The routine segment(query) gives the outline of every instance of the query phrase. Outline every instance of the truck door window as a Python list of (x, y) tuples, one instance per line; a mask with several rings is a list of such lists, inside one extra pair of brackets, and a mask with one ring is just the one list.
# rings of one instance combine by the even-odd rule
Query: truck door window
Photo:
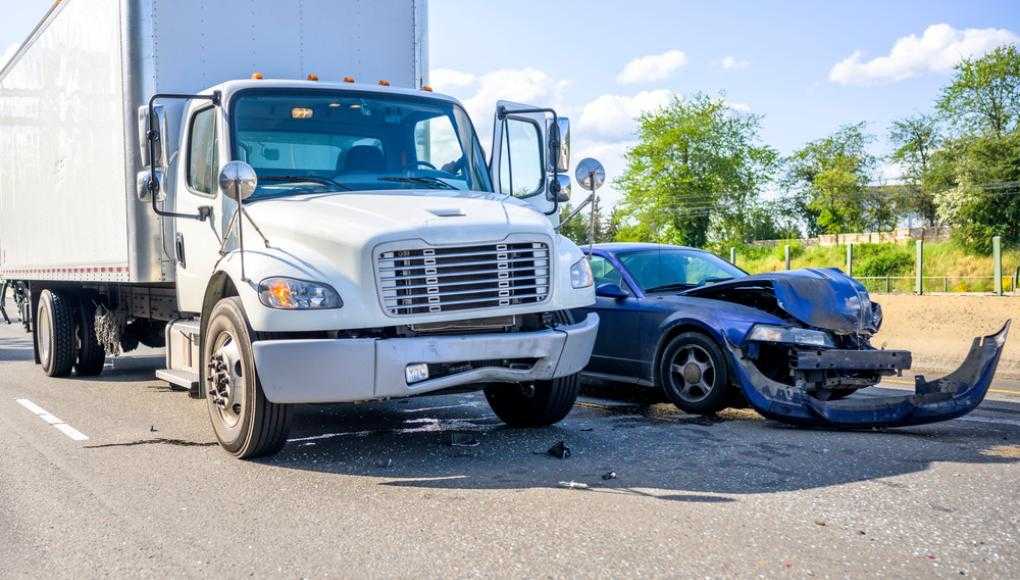
[(538, 126), (530, 120), (509, 118), (505, 126), (503, 138), (503, 153), (500, 157), (500, 192), (518, 197), (528, 197), (541, 193), (544, 180), (542, 157), (542, 140)]
[(216, 108), (209, 107), (196, 113), (192, 118), (190, 125), (190, 144), (188, 154), (188, 187), (195, 192), (210, 195), (215, 194), (219, 168), (216, 122)]

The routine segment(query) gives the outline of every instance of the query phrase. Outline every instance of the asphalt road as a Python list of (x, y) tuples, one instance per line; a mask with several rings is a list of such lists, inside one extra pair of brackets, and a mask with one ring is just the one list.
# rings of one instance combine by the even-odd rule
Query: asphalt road
[[(665, 405), (586, 398), (560, 426), (532, 431), (503, 428), (477, 394), (356, 405), (301, 408), (288, 446), (274, 459), (237, 462), (215, 446), (203, 404), (152, 378), (161, 359), (151, 353), (118, 359), (100, 379), (46, 379), (31, 360), (31, 344), (18, 328), (0, 325), (0, 577), (191, 576), (380, 577), (449, 576), (945, 576), (1020, 577), (1020, 466), (1020, 398), (1001, 392), (969, 417), (937, 425), (899, 430), (852, 432), (794, 429), (766, 421), (749, 411), (728, 412), (716, 422), (684, 415)], [(573, 455), (559, 460), (544, 452), (557, 441), (565, 441)]]

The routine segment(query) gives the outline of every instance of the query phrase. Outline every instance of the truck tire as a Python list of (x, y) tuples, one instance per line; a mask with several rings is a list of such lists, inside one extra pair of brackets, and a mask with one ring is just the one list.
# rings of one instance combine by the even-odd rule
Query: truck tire
[(248, 459), (274, 454), (282, 448), (286, 441), (291, 413), (290, 406), (271, 403), (266, 399), (255, 369), (251, 340), (252, 331), (248, 325), (239, 297), (229, 297), (221, 300), (211, 311), (205, 331), (202, 361), (205, 371), (206, 402), (212, 425), (219, 443), (228, 452), (241, 459)]
[(46, 375), (52, 377), (64, 377), (70, 374), (76, 359), (75, 310), (69, 297), (62, 292), (44, 289), (40, 295), (36, 320), (36, 336), (41, 364)]
[(492, 410), (506, 424), (516, 427), (543, 427), (555, 424), (565, 418), (573, 408), (580, 390), (580, 373), (548, 381), (537, 381), (533, 383), (509, 384), (498, 384), (490, 385), (485, 388), (485, 396)]
[(95, 376), (100, 375), (105, 365), (106, 355), (104, 346), (100, 344), (96, 335), (95, 326), (96, 304), (88, 297), (83, 297), (79, 309), (79, 320), (76, 326), (78, 350), (74, 369), (77, 376)]
[(733, 399), (733, 388), (730, 384), (727, 363), (723, 352), (713, 339), (699, 332), (683, 332), (672, 338), (667, 345), (659, 362), (658, 383), (670, 401), (682, 411), (693, 414), (712, 415), (730, 406)]

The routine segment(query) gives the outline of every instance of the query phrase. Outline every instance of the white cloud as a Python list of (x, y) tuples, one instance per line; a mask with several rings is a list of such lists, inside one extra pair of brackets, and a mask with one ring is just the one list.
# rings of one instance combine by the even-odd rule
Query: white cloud
[(430, 81), (436, 90), (458, 98), (464, 106), (472, 120), (484, 148), (488, 151), (492, 136), (493, 118), (497, 101), (504, 100), (541, 106), (553, 106), (561, 116), (569, 116), (571, 110), (563, 101), (563, 93), (570, 82), (554, 80), (547, 72), (532, 68), (518, 69), (502, 69), (476, 76), (471, 74), (451, 69), (434, 69), (430, 71)]
[(585, 105), (582, 109), (578, 124), (579, 130), (592, 137), (600, 137), (612, 142), (624, 140), (633, 136), (636, 125), (635, 120), (644, 113), (655, 111), (669, 104), (675, 93), (665, 89), (650, 91), (643, 91), (632, 96), (626, 96), (609, 94), (600, 96)]
[(920, 37), (914, 34), (900, 38), (894, 44), (889, 54), (865, 61), (863, 52), (859, 50), (833, 66), (829, 73), (829, 81), (844, 85), (870, 85), (900, 81), (927, 72), (940, 72), (950, 70), (964, 58), (978, 57), (1001, 45), (1017, 42), (1020, 38), (1010, 30), (991, 28), (958, 30), (945, 23), (929, 26)]
[(720, 67), (727, 70), (745, 69), (750, 65), (749, 61), (740, 59), (729, 55), (722, 58), (719, 63)]
[(429, 74), (430, 83), (437, 91), (444, 92), (448, 92), (452, 90), (473, 85), (477, 79), (476, 75), (452, 69), (439, 68), (431, 70)]
[(0, 55), (0, 70), (6, 65), (8, 61), (16, 52), (20, 45), (16, 43), (8, 46)]
[(673, 49), (661, 54), (643, 56), (629, 61), (618, 75), (616, 81), (621, 84), (632, 84), (662, 80), (666, 78), (679, 69), (687, 64), (687, 56), (683, 51)]

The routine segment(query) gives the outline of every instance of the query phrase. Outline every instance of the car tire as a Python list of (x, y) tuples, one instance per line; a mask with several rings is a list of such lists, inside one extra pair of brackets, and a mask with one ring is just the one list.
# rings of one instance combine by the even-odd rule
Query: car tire
[(96, 336), (95, 321), (96, 305), (89, 297), (83, 297), (79, 306), (79, 318), (76, 327), (78, 349), (74, 369), (77, 376), (98, 376), (103, 370), (106, 359), (106, 352), (104, 346), (100, 344)]
[(699, 332), (683, 332), (670, 339), (659, 362), (658, 381), (665, 394), (672, 403), (684, 412), (703, 415), (712, 415), (730, 406), (733, 399), (733, 389), (730, 385), (728, 369), (724, 354), (715, 341), (709, 337)]
[(487, 400), (494, 413), (506, 424), (516, 427), (544, 427), (557, 423), (566, 417), (573, 408), (580, 390), (580, 373), (548, 381), (536, 381), (532, 383), (508, 384), (496, 384), (487, 386), (484, 391)]
[(62, 292), (47, 290), (43, 290), (39, 298), (36, 320), (36, 337), (40, 362), (46, 375), (52, 377), (66, 377), (71, 373), (75, 360), (76, 351), (75, 322), (75, 311), (71, 299)]
[(266, 398), (256, 371), (251, 343), (252, 331), (249, 327), (239, 297), (228, 297), (218, 302), (210, 314), (206, 328), (202, 360), (203, 364), (207, 407), (216, 437), (223, 449), (241, 459), (249, 459), (275, 454), (285, 445), (291, 416), (291, 406), (271, 403)]

